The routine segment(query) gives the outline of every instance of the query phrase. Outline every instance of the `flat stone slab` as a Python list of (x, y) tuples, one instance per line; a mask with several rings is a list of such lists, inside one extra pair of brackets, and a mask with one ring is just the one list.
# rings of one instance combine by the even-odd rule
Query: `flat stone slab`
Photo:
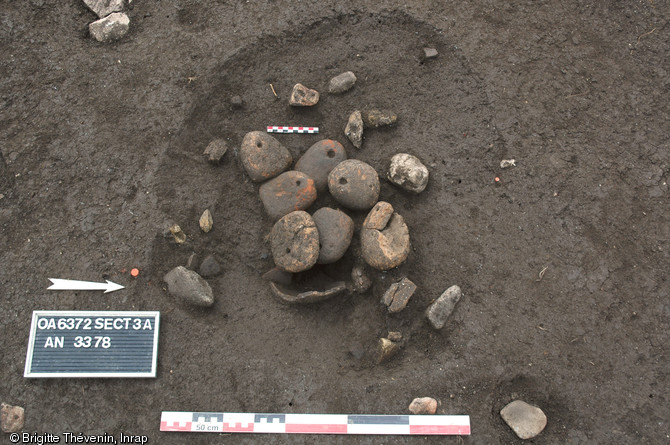
[(543, 431), (547, 423), (547, 418), (543, 411), (537, 407), (520, 400), (515, 400), (504, 407), (500, 412), (502, 418), (517, 435), (520, 439), (530, 439), (535, 437)]

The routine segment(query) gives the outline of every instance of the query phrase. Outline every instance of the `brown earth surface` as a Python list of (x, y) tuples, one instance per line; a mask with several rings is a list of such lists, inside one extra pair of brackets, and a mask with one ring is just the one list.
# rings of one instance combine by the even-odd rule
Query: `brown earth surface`
[[(27, 433), (146, 434), (152, 443), (438, 443), (521, 444), (500, 417), (500, 408), (518, 398), (542, 408), (549, 419), (545, 431), (530, 444), (658, 444), (670, 442), (670, 405), (668, 396), (670, 227), (668, 222), (670, 10), (664, 1), (384, 1), (133, 1), (130, 32), (120, 41), (103, 45), (90, 38), (87, 25), (96, 18), (80, 1), (4, 1), (0, 7), (0, 311), (0, 401), (25, 407)], [(374, 284), (364, 295), (346, 294), (312, 306), (294, 307), (281, 304), (261, 275), (273, 266), (267, 235), (273, 226), (236, 154), (244, 134), (270, 125), (316, 125), (320, 135), (277, 135), (296, 159), (320, 138), (338, 139), (351, 157), (370, 163), (383, 178), (393, 153), (406, 152), (419, 157), (431, 172), (427, 190), (416, 196), (382, 181), (380, 199), (390, 202), (409, 227), (413, 247), (407, 262), (394, 271), (371, 273)], [(158, 310), (162, 314), (156, 379), (27, 379), (22, 377), (33, 310)], [(161, 411), (197, 411), (406, 414), (413, 397), (436, 397), (440, 414), (470, 414), (471, 437), (208, 435), (158, 432)], [(193, 251), (200, 260), (214, 253), (224, 272), (209, 281), (217, 300), (212, 308), (195, 309), (167, 294), (161, 277), (174, 266), (184, 265)], [(394, 128), (365, 130), (362, 150), (354, 149), (342, 132), (350, 112), (371, 107), (391, 110), (400, 116)], [(423, 314), (427, 305), (455, 283), (464, 294), (443, 331), (433, 331)], [(357, 240), (343, 259), (297, 278), (303, 285), (348, 278), (360, 245)], [(379, 300), (389, 285), (406, 275), (418, 286), (405, 311), (389, 315)], [(118, 282), (127, 288), (111, 293), (47, 290), (49, 277)], [(390, 331), (400, 331), (406, 343), (395, 358), (378, 366), (371, 358), (376, 341)], [(289, 108), (290, 88), (299, 82), (322, 93), (317, 107)], [(329, 79), (349, 69), (359, 78), (352, 90), (340, 96), (326, 93)], [(217, 167), (201, 155), (210, 140), (226, 138), (231, 148)], [(207, 207), (213, 212), (214, 230), (201, 233), (197, 220)], [(178, 246), (166, 230), (176, 222), (187, 233), (187, 243)], [(439, 50), (437, 59), (422, 61), (423, 46)], [(348, 212), (357, 224), (355, 241), (366, 212)], [(241, 95), (244, 107), (235, 111), (229, 99)], [(334, 201), (321, 195), (310, 212)], [(501, 170), (500, 160), (513, 158), (517, 166)], [(137, 279), (127, 272), (134, 266), (142, 271)]]

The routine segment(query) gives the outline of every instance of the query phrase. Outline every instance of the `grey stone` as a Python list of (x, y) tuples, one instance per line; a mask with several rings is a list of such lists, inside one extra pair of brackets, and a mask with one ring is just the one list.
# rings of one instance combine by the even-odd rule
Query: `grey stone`
[(115, 12), (120, 12), (124, 10), (124, 0), (83, 0), (87, 7), (96, 14), (99, 18), (103, 18)]
[(427, 47), (423, 48), (423, 58), (426, 59), (432, 59), (437, 57), (438, 55), (438, 51), (434, 48), (430, 48)]
[(371, 266), (379, 270), (387, 270), (397, 267), (407, 259), (410, 251), (410, 238), (408, 229), (401, 215), (395, 212), (392, 206), (388, 202), (380, 201), (370, 212), (364, 222), (361, 231), (361, 250), (363, 259)]
[(221, 273), (221, 267), (214, 256), (215, 255), (207, 255), (202, 262), (199, 268), (199, 274), (203, 277), (207, 278), (216, 276)]
[(117, 12), (89, 24), (89, 32), (95, 39), (101, 42), (108, 42), (122, 38), (129, 31), (129, 18), (125, 13)]
[(272, 220), (276, 220), (293, 211), (300, 210), (304, 210), (311, 206), (317, 197), (317, 193), (314, 181), (303, 172), (295, 171), (287, 171), (259, 186), (259, 194), (266, 212)]
[(389, 169), (387, 175), (388, 180), (394, 184), (399, 186), (408, 191), (415, 193), (420, 193), (425, 189), (428, 182), (429, 176), (428, 170), (422, 162), (416, 157), (412, 155), (404, 153), (399, 153), (392, 157)]
[(408, 408), (411, 414), (418, 415), (432, 415), (436, 413), (438, 404), (434, 398), (428, 397), (423, 397), (421, 398), (415, 398), (411, 403)]
[(347, 91), (353, 87), (357, 79), (354, 73), (350, 71), (348, 71), (332, 78), (329, 83), (329, 93), (334, 94), (339, 94)]
[(226, 141), (222, 139), (217, 139), (210, 142), (204, 151), (203, 154), (207, 156), (209, 162), (214, 164), (219, 163), (222, 158), (227, 152), (228, 148)]
[(360, 149), (362, 145), (363, 129), (363, 122), (362, 117), (360, 111), (354, 111), (349, 117), (344, 132), (347, 137), (356, 148)]
[(407, 278), (403, 278), (401, 281), (392, 284), (384, 294), (381, 301), (386, 305), (389, 312), (392, 313), (396, 313), (401, 311), (405, 308), (417, 287), (412, 281)]
[(449, 287), (432, 305), (431, 303), (426, 312), (427, 317), (434, 328), (439, 329), (443, 328), (448, 318), (452, 313), (456, 304), (460, 299), (462, 294), (460, 287), (456, 285)]
[(174, 296), (181, 298), (187, 302), (194, 305), (207, 307), (212, 306), (214, 302), (214, 298), (212, 290), (208, 283), (196, 272), (189, 270), (182, 266), (178, 266), (170, 271), (164, 276), (164, 280), (168, 285), (168, 292)]
[(354, 233), (354, 224), (352, 219), (342, 211), (326, 207), (316, 211), (312, 216), (318, 230), (319, 235), (320, 247), (319, 256), (317, 262), (321, 264), (328, 264), (336, 262), (344, 255), (350, 244)]
[(186, 262), (185, 266), (186, 268), (191, 270), (195, 270), (197, 266), (198, 258), (197, 254), (193, 251), (189, 256)]
[(380, 184), (378, 175), (372, 166), (362, 161), (350, 159), (342, 162), (335, 167), (330, 173), (328, 179), (328, 185), (330, 193), (339, 203), (348, 208), (355, 210), (367, 210), (374, 206), (379, 197), (380, 189)]
[(319, 141), (311, 146), (300, 158), (295, 165), (295, 170), (303, 172), (308, 176), (313, 179), (318, 193), (320, 193), (327, 190), (328, 184), (328, 175), (339, 163), (347, 159), (346, 151), (342, 145), (336, 141), (327, 139)]
[(0, 406), (0, 429), (6, 433), (15, 433), (23, 429), (25, 421), (25, 413), (24, 408), (17, 406), (13, 406), (3, 403)]
[(271, 231), (270, 238), (272, 255), (277, 267), (287, 272), (296, 273), (310, 269), (317, 261), (319, 254), (319, 235), (314, 220), (306, 211), (293, 211), (276, 222)]
[(290, 153), (278, 140), (264, 132), (258, 131), (254, 131), (246, 134), (243, 139), (240, 149), (240, 159), (245, 170), (253, 182), (261, 182), (273, 178), (289, 168), (292, 162), (292, 157)]
[(543, 411), (539, 408), (520, 400), (515, 400), (503, 408), (500, 412), (502, 418), (517, 435), (521, 439), (530, 439), (535, 437), (543, 431), (547, 423), (547, 418)]

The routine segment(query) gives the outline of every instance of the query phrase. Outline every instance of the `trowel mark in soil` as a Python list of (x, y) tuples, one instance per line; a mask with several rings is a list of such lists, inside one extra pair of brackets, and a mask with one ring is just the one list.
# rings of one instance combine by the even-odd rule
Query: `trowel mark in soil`
[[(188, 246), (178, 246), (163, 236), (156, 237), (152, 254), (153, 267), (159, 275), (184, 262), (193, 250), (202, 257), (213, 253), (222, 259), (223, 276), (210, 282), (215, 293), (223, 296), (212, 310), (217, 311), (233, 294), (246, 296), (234, 305), (251, 313), (248, 318), (227, 318), (227, 329), (247, 330), (255, 314), (288, 310), (278, 304), (262, 274), (274, 266), (266, 238), (274, 222), (264, 213), (257, 187), (246, 175), (236, 153), (245, 134), (272, 125), (320, 126), (319, 135), (276, 135), (295, 160), (320, 139), (335, 139), (345, 147), (349, 158), (367, 162), (384, 178), (392, 155), (403, 151), (418, 157), (427, 165), (431, 175), (427, 189), (417, 196), (406, 192), (383, 180), (379, 199), (390, 202), (406, 218), (413, 242), (420, 254), (411, 254), (406, 262), (390, 274), (406, 274), (424, 284), (410, 308), (388, 320), (378, 298), (388, 286), (378, 271), (372, 272), (374, 298), (355, 300), (340, 296), (318, 308), (300, 311), (301, 325), (287, 332), (281, 319), (269, 318), (264, 326), (254, 326), (255, 339), (248, 339), (240, 348), (265, 341), (283, 351), (282, 344), (301, 335), (314, 336), (309, 327), (318, 322), (323, 338), (306, 348), (329, 347), (327, 359), (318, 354), (319, 366), (339, 366), (344, 359), (352, 360), (341, 338), (376, 342), (376, 336), (361, 338), (362, 326), (356, 321), (364, 317), (378, 337), (391, 324), (418, 331), (428, 327), (419, 322), (429, 301), (438, 296), (447, 283), (435, 279), (435, 265), (441, 265), (446, 251), (457, 258), (460, 254), (448, 238), (450, 221), (439, 216), (449, 211), (447, 198), (472, 191), (491, 175), (490, 161), (497, 137), (484, 90), (454, 46), (443, 35), (403, 14), (346, 16), (324, 19), (305, 29), (283, 35), (267, 37), (237, 51), (214, 72), (201, 76), (195, 105), (163, 161), (157, 186), (161, 208), (172, 221), (180, 224), (189, 237)], [(354, 149), (342, 131), (352, 110), (369, 108), (389, 109), (399, 116), (394, 126), (366, 130), (362, 150)], [(324, 274), (334, 281), (349, 279), (360, 243), (358, 232), (367, 211), (346, 210), (357, 227), (350, 251), (334, 265), (317, 267), (316, 275)], [(317, 105), (305, 108), (289, 107), (288, 98), (295, 83), (306, 84), (322, 93)], [(202, 152), (214, 139), (225, 139), (234, 150), (218, 165), (210, 165)], [(338, 95), (328, 94), (329, 79), (350, 69), (358, 79), (353, 89)], [(218, 225), (206, 235), (198, 229), (198, 216), (208, 207)], [(309, 214), (324, 206), (342, 208), (325, 191), (308, 210)], [(422, 60), (422, 49), (427, 43), (439, 49), (440, 57), (428, 62)], [(230, 99), (239, 95), (245, 104), (243, 109), (231, 109)], [(481, 252), (481, 246), (471, 245), (470, 251)], [(337, 314), (324, 318), (323, 311)]]

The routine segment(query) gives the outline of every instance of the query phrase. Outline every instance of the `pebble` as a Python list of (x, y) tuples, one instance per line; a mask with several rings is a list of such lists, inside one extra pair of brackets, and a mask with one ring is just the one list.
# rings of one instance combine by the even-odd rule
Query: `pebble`
[(319, 92), (315, 90), (308, 88), (298, 82), (293, 88), (289, 102), (290, 106), (313, 106), (317, 104), (319, 100)]
[(294, 211), (307, 209), (317, 199), (317, 192), (313, 180), (304, 173), (297, 171), (289, 171), (281, 174), (275, 178), (261, 185), (259, 189), (260, 197), (266, 211), (272, 220), (276, 220)]
[(415, 398), (411, 403), (408, 408), (411, 414), (418, 415), (432, 415), (436, 413), (437, 409), (437, 402), (434, 398), (428, 397), (424, 397), (420, 398)]
[(394, 184), (399, 186), (406, 190), (417, 194), (423, 191), (426, 187), (429, 178), (429, 174), (428, 170), (422, 162), (416, 157), (412, 155), (404, 153), (399, 153), (392, 157), (389, 169), (387, 175), (388, 180)]
[(392, 284), (384, 294), (382, 300), (390, 313), (396, 313), (401, 311), (405, 308), (417, 287), (412, 281), (407, 278), (403, 278), (401, 281)]
[(214, 302), (214, 298), (212, 290), (209, 284), (197, 273), (182, 266), (178, 266), (170, 271), (164, 276), (164, 280), (168, 285), (168, 292), (175, 296), (183, 299), (187, 302), (199, 306), (212, 306)]
[(226, 141), (222, 139), (217, 139), (210, 142), (202, 154), (208, 156), (208, 161), (215, 164), (219, 163), (222, 158), (227, 152), (228, 148)]
[(337, 165), (330, 173), (328, 179), (328, 185), (330, 193), (339, 203), (348, 208), (355, 210), (367, 210), (374, 206), (378, 200), (380, 191), (380, 184), (378, 175), (372, 166), (364, 162), (351, 159), (353, 160), (346, 160)]
[(423, 58), (426, 59), (433, 59), (437, 57), (438, 55), (438, 51), (434, 48), (430, 48), (427, 47), (423, 48)]
[(319, 244), (320, 250), (317, 262), (320, 264), (328, 264), (336, 262), (344, 255), (350, 244), (353, 237), (354, 229), (354, 224), (352, 219), (342, 211), (325, 207), (316, 211), (312, 216), (316, 225), (319, 235)]
[(348, 71), (332, 78), (329, 83), (329, 93), (334, 94), (338, 94), (343, 93), (347, 91), (353, 87), (357, 79), (354, 73), (350, 71)]
[(115, 12), (119, 12), (123, 11), (124, 7), (124, 0), (84, 0), (84, 2), (88, 8), (96, 14), (99, 18), (103, 18)]
[(376, 109), (371, 109), (373, 110), (368, 110), (362, 113), (362, 118), (365, 128), (376, 128), (384, 126), (388, 126), (394, 124), (397, 120), (397, 115), (391, 112), (383, 111)]
[(199, 224), (202, 231), (206, 233), (207, 233), (212, 229), (213, 225), (213, 219), (211, 213), (209, 209), (206, 209), (202, 214), (199, 220)]
[(361, 247), (363, 259), (371, 266), (382, 271), (391, 269), (400, 265), (407, 259), (410, 249), (410, 241), (409, 232), (402, 216), (397, 213), (389, 203), (380, 201), (370, 212), (366, 218), (361, 229)]
[(317, 142), (312, 145), (301, 157), (297, 162), (294, 169), (302, 172), (314, 180), (316, 188), (319, 193), (327, 190), (328, 184), (328, 176), (331, 170), (341, 162), (347, 159), (346, 151), (340, 142), (328, 139)]
[(426, 312), (427, 317), (434, 328), (439, 329), (443, 328), (448, 318), (452, 313), (456, 304), (460, 299), (462, 294), (460, 287), (456, 285), (449, 288), (433, 303), (429, 306)]
[(401, 341), (402, 340), (402, 336), (401, 332), (395, 331), (389, 331), (387, 337), (390, 340), (396, 343)]
[(220, 274), (221, 270), (220, 265), (214, 256), (215, 255), (211, 255), (211, 254), (204, 258), (199, 268), (199, 274), (203, 277), (207, 278), (216, 276)]
[(240, 149), (240, 158), (244, 168), (247, 173), (254, 182), (261, 182), (273, 178), (289, 168), (292, 162), (292, 157), (288, 150), (276, 139), (266, 133), (259, 131), (254, 131), (246, 134), (243, 139)]
[(346, 290), (346, 284), (341, 281), (331, 283), (328, 288), (324, 290), (316, 290), (301, 292), (286, 288), (280, 284), (273, 282), (269, 283), (274, 294), (282, 300), (283, 302), (291, 304), (306, 304), (320, 302), (342, 293)]
[(377, 362), (381, 363), (386, 361), (393, 357), (400, 349), (400, 345), (386, 338), (380, 338), (378, 345)]
[(539, 408), (520, 400), (515, 400), (504, 407), (500, 412), (502, 418), (516, 434), (521, 439), (530, 439), (535, 437), (541, 433), (546, 426), (547, 420), (546, 416), (543, 411)]
[(515, 161), (516, 163), (515, 159), (504, 159), (500, 161), (500, 166), (502, 169), (516, 166)]
[(361, 113), (360, 111), (354, 111), (349, 117), (344, 132), (347, 137), (356, 148), (360, 149), (362, 144), (363, 130), (363, 123)]
[(169, 228), (170, 233), (173, 235), (175, 241), (179, 244), (183, 244), (186, 240), (186, 236), (182, 229), (181, 229), (179, 225), (175, 224)]
[(272, 254), (276, 265), (284, 271), (294, 273), (310, 269), (317, 261), (319, 254), (319, 235), (314, 220), (306, 211), (295, 211), (283, 217), (273, 226), (270, 236)]
[(292, 274), (284, 271), (276, 267), (271, 269), (261, 277), (266, 280), (276, 283), (285, 285), (287, 286), (291, 284), (292, 278)]
[(369, 276), (363, 265), (357, 265), (352, 268), (351, 274), (352, 284), (352, 290), (357, 293), (363, 293), (367, 291), (372, 285), (372, 281)]
[(129, 18), (125, 13), (117, 12), (109, 15), (99, 20), (93, 22), (89, 24), (89, 32), (95, 39), (101, 42), (107, 42), (119, 39), (127, 33), (129, 29)]
[(17, 406), (13, 406), (3, 403), (0, 406), (0, 429), (6, 433), (15, 433), (23, 429), (25, 421), (25, 413), (24, 408)]
[(232, 108), (238, 110), (236, 109), (240, 109), (244, 106), (244, 102), (242, 98), (238, 95), (231, 97), (230, 102)]

